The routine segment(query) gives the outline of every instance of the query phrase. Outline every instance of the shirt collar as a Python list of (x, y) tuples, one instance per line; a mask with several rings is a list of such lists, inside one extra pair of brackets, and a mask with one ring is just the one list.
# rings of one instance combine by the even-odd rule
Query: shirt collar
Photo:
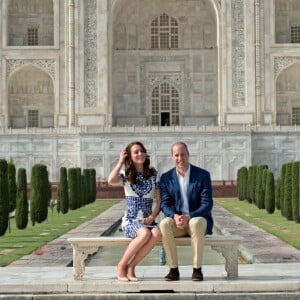
[[(188, 176), (189, 178), (190, 174), (190, 168), (191, 170), (190, 165), (189, 163), (188, 168), (186, 172), (184, 177)], [(181, 174), (179, 174), (179, 173), (176, 168), (176, 172), (177, 176), (181, 176)]]

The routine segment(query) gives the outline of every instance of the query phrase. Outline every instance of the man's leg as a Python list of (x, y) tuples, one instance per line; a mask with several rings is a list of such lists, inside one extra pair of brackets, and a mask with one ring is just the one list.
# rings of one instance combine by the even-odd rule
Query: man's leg
[(202, 265), (203, 252), (204, 248), (204, 241), (206, 233), (207, 227), (207, 222), (205, 218), (201, 217), (194, 217), (196, 218), (192, 218), (189, 222), (189, 233), (191, 237), (191, 242), (193, 258), (193, 274), (192, 279), (196, 281), (200, 281), (203, 280), (203, 277), (201, 269)]
[(163, 246), (165, 250), (167, 262), (170, 268), (170, 272), (169, 273), (165, 278), (167, 280), (179, 280), (178, 262), (177, 247), (176, 249), (175, 237), (187, 235), (187, 231), (183, 229), (178, 229), (175, 225), (174, 221), (172, 218), (166, 217), (160, 223), (160, 230), (161, 230)]

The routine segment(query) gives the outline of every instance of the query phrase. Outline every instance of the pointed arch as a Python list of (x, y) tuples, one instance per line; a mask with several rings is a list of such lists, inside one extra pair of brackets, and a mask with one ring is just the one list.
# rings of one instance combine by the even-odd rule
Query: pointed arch
[(300, 125), (300, 62), (297, 62), (282, 70), (278, 75), (276, 81), (276, 119), (277, 125)]
[(150, 37), (151, 35), (150, 48), (153, 49), (174, 49), (178, 48), (179, 43), (178, 38), (178, 21), (174, 18), (165, 13), (164, 13), (151, 21), (151, 26), (150, 28), (151, 32)]
[[(222, 57), (222, 52), (226, 45), (222, 40), (222, 35), (225, 30), (222, 26), (222, 19), (221, 0), (201, 0), (202, 7), (209, 10), (213, 23), (203, 21), (202, 33), (205, 42), (194, 48), (189, 46), (191, 42), (191, 25), (193, 21), (181, 16), (178, 12), (180, 8), (175, 8), (172, 1), (165, 1), (162, 8), (151, 4), (151, 9), (147, 9), (148, 2), (139, 1), (113, 0), (109, 4), (108, 28), (109, 52), (109, 95), (108, 100), (111, 119), (111, 125), (123, 126), (131, 124), (145, 126), (150, 125), (150, 115), (151, 109), (145, 110), (146, 104), (150, 109), (149, 100), (150, 94), (148, 78), (154, 75), (160, 76), (164, 72), (169, 75), (163, 68), (172, 57), (178, 65), (178, 69), (169, 71), (182, 74), (184, 88), (181, 92), (182, 101), (187, 101), (188, 105), (183, 105), (182, 118), (183, 125), (222, 124), (226, 123), (222, 97), (226, 97), (226, 76), (222, 77), (223, 69), (227, 62), (226, 57)], [(158, 31), (151, 31), (151, 25), (157, 25), (160, 17), (169, 19), (176, 15), (178, 28), (178, 48), (183, 51), (177, 53), (174, 51), (169, 57), (167, 51), (172, 47), (158, 48), (160, 36)], [(136, 25), (137, 47), (131, 49), (127, 47), (128, 29), (131, 25)], [(122, 35), (127, 48), (122, 49), (116, 46), (115, 41), (116, 33)], [(156, 34), (156, 48), (151, 45), (153, 37), (152, 32)], [(193, 11), (193, 19), (201, 19), (201, 14)], [(190, 60), (189, 64), (179, 65), (184, 59), (184, 55)], [(198, 103), (204, 99), (203, 95), (208, 96), (209, 100), (204, 105)], [(124, 26), (124, 30), (116, 30), (118, 25)], [(194, 82), (187, 82), (191, 77)], [(207, 69), (208, 61), (212, 62)], [(188, 89), (187, 86), (193, 86), (193, 89)], [(161, 66), (157, 66), (159, 62), (163, 62)], [(153, 61), (156, 69), (151, 66)], [(207, 70), (212, 74), (207, 75)], [(193, 76), (196, 71), (198, 75)]]
[(8, 79), (8, 107), (9, 127), (14, 128), (37, 127), (54, 127), (54, 90), (52, 78), (44, 71), (31, 64), (28, 64), (15, 71)]
[(180, 110), (179, 105), (179, 93), (176, 88), (166, 81), (164, 81), (158, 85), (153, 88), (151, 95), (151, 125), (158, 126), (162, 126), (179, 125), (179, 114)]

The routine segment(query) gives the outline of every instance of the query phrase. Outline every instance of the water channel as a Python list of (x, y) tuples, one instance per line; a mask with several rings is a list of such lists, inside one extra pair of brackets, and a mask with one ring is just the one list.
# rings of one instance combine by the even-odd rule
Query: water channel
[[(97, 266), (109, 266), (116, 265), (120, 259), (123, 254), (125, 247), (103, 247), (89, 259), (86, 263), (86, 265)], [(203, 258), (203, 264), (210, 265), (224, 264), (225, 260), (223, 256), (219, 253), (214, 250), (209, 246), (205, 246)], [(139, 265), (144, 266), (157, 265), (161, 265), (161, 246), (157, 246), (147, 255)], [(192, 254), (191, 246), (177, 246), (179, 262), (180, 265), (192, 265), (191, 256), (192, 258), (191, 252)], [(111, 236), (123, 236), (123, 233), (119, 225), (114, 232), (109, 235)], [(216, 234), (217, 230), (213, 233)]]

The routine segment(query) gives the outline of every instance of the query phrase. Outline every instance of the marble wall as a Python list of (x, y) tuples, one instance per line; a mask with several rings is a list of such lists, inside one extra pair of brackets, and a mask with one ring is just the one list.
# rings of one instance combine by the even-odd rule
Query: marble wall
[(91, 133), (87, 130), (61, 131), (30, 130), (26, 133), (16, 130), (12, 133), (0, 134), (0, 156), (8, 160), (12, 159), (17, 168), (26, 168), (30, 180), (31, 166), (39, 162), (47, 165), (51, 181), (59, 181), (59, 167), (70, 167), (95, 168), (98, 180), (107, 178), (110, 171), (118, 161), (120, 151), (130, 142), (138, 140), (144, 144), (150, 156), (152, 164), (161, 173), (173, 166), (170, 157), (170, 147), (176, 140), (184, 141), (190, 149), (190, 162), (211, 171), (212, 180), (236, 180), (237, 170), (242, 166), (267, 164), (277, 177), (280, 173), (281, 165), (286, 162), (300, 160), (300, 133), (292, 127), (284, 131), (269, 127), (246, 128), (237, 130), (215, 127), (204, 127), (190, 126), (189, 128), (139, 127), (121, 127), (112, 129), (108, 127), (103, 128), (97, 132)]

